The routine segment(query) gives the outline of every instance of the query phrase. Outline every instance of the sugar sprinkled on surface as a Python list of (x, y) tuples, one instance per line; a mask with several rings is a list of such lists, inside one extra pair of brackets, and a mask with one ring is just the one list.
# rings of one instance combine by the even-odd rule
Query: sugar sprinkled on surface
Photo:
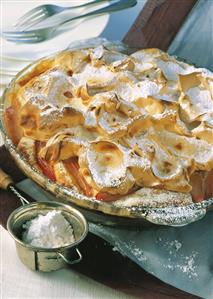
[(195, 263), (196, 259), (196, 256), (199, 254), (196, 252), (191, 252), (193, 253), (189, 256), (185, 256), (183, 259), (183, 263), (181, 264), (177, 264), (177, 266), (176, 267), (180, 269), (182, 272), (187, 274), (189, 278), (194, 278), (198, 276), (198, 272), (197, 274), (196, 269), (197, 268)]
[[(174, 240), (169, 242), (167, 241), (165, 242), (165, 246), (170, 250), (173, 255), (175, 250), (176, 252), (179, 251), (182, 246), (182, 242), (181, 244), (178, 240)], [(160, 239), (159, 240), (160, 242)]]
[(126, 256), (126, 251), (128, 251), (138, 262), (142, 262), (143, 263), (147, 262), (147, 256), (146, 256), (144, 251), (136, 245), (134, 241), (124, 242), (120, 240), (118, 240), (115, 242), (115, 246), (112, 249), (113, 252), (117, 251)]
[(45, 215), (39, 215), (35, 218), (23, 224), (23, 229), (25, 230), (22, 236), (22, 240), (26, 243), (37, 247), (48, 248), (52, 248), (61, 247), (75, 242), (74, 234), (73, 233), (73, 229), (71, 225), (65, 218), (60, 211), (56, 211), (54, 210), (49, 212)]
[(167, 241), (159, 237), (156, 241), (156, 243), (161, 244), (169, 254), (168, 259), (168, 263), (164, 263), (163, 266), (166, 269), (168, 269), (172, 271), (176, 271), (178, 270), (180, 271), (190, 279), (193, 279), (198, 277), (197, 268), (196, 261), (197, 263), (198, 252), (194, 251), (193, 251), (188, 255), (186, 255), (182, 254), (181, 250), (182, 246), (182, 243), (177, 240)]
[(145, 253), (142, 249), (138, 247), (134, 241), (130, 241), (129, 243), (126, 243), (126, 246), (139, 262), (145, 262), (147, 261), (147, 257)]
[[(172, 240), (165, 239), (164, 237), (158, 236), (155, 242), (158, 246), (162, 248), (167, 257), (166, 259), (158, 260), (159, 265), (162, 269), (167, 270), (173, 272), (178, 272), (189, 279), (199, 279), (200, 272), (198, 272), (199, 266), (199, 252), (195, 251), (185, 254), (183, 249), (184, 245), (180, 241), (176, 239)], [(153, 265), (152, 264), (154, 260), (150, 259), (150, 255), (143, 249), (143, 245), (137, 244), (139, 243), (132, 238), (126, 239), (126, 242), (116, 234), (116, 240), (113, 238), (114, 247), (112, 249), (114, 252), (119, 251), (123, 256), (127, 256), (131, 258), (142, 267), (146, 265), (146, 268)], [(110, 242), (111, 238), (114, 237), (112, 233), (106, 229), (101, 225), (90, 224), (90, 229), (93, 233), (97, 234)], [(151, 267), (149, 272), (151, 273)]]

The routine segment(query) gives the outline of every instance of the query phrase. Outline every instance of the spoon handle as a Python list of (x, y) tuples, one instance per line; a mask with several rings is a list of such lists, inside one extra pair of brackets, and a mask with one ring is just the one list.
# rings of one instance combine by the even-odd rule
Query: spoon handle
[(13, 181), (11, 177), (7, 174), (0, 168), (0, 189), (8, 190), (9, 191), (16, 195), (22, 204), (22, 205), (29, 204), (29, 201), (24, 197), (23, 197), (18, 189), (19, 188), (16, 188)]
[(14, 183), (13, 182), (12, 178), (8, 175), (0, 168), (0, 189), (2, 189), (7, 190), (10, 185)]

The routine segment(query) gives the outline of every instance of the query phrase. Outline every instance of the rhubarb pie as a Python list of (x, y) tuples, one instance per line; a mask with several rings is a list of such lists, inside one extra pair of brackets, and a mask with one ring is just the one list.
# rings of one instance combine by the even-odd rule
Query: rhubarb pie
[(50, 179), (58, 184), (74, 190), (89, 197), (104, 201), (114, 201), (118, 206), (125, 202), (125, 205), (156, 200), (167, 197), (174, 201), (191, 201), (191, 178), (198, 173), (207, 174), (213, 167), (213, 75), (210, 71), (187, 64), (157, 49), (144, 49), (128, 55), (108, 49), (103, 46), (73, 51), (68, 50), (60, 53), (51, 58), (41, 60), (33, 69), (18, 80), (9, 95), (10, 104), (5, 111), (4, 118), (8, 134), (18, 149), (31, 165)]

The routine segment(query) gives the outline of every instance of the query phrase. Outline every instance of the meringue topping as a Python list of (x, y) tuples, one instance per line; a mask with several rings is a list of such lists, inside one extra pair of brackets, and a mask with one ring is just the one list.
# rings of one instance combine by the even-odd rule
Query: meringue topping
[[(34, 167), (36, 163), (36, 155), (46, 163), (50, 163), (58, 183), (78, 190), (94, 196), (100, 192), (118, 196), (131, 193), (140, 188), (144, 189), (144, 193), (149, 194), (148, 187), (162, 189), (164, 193), (170, 192), (187, 192), (191, 191), (190, 177), (194, 171), (210, 171), (213, 167), (213, 76), (210, 71), (192, 66), (175, 58), (157, 49), (144, 49), (128, 55), (99, 46), (91, 49), (73, 51), (67, 50), (58, 54), (51, 60), (39, 62), (36, 68), (17, 82), (12, 98), (11, 106), (18, 112), (18, 124), (23, 135), (19, 142), (18, 148)], [(41, 143), (38, 153), (34, 148), (37, 141)], [(138, 201), (139, 191), (133, 201)], [(73, 170), (77, 178), (69, 172)], [(72, 167), (68, 167), (69, 163), (73, 163)], [(125, 202), (129, 203), (126, 197)]]

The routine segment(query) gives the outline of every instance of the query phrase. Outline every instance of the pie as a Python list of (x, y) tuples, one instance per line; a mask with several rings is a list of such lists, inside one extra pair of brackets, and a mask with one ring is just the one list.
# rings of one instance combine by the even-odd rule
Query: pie
[(130, 199), (137, 203), (148, 198), (154, 201), (162, 197), (168, 197), (174, 201), (191, 201), (191, 179), (195, 173), (209, 173), (213, 167), (213, 75), (210, 71), (187, 64), (157, 49), (144, 49), (128, 55), (98, 45), (98, 47), (73, 51), (67, 50), (52, 57), (40, 60), (32, 70), (17, 80), (8, 96), (10, 103), (4, 113), (4, 119), (9, 137), (32, 166), (57, 183), (92, 198), (104, 201), (112, 201), (119, 205), (124, 202), (128, 205)]

